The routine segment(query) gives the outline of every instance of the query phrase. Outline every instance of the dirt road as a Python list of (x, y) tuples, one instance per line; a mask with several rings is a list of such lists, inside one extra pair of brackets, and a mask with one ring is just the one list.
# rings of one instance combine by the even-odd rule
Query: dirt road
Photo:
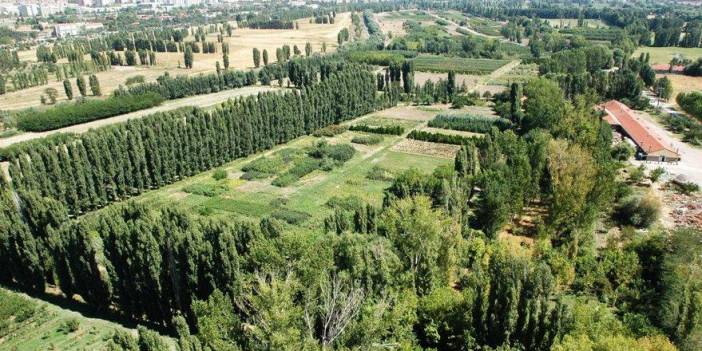
[(6, 138), (0, 140), (0, 148), (6, 147), (13, 144), (30, 140), (45, 137), (52, 134), (61, 133), (82, 133), (92, 129), (112, 124), (124, 122), (130, 119), (140, 118), (158, 112), (163, 112), (189, 106), (208, 107), (221, 103), (231, 98), (256, 94), (260, 92), (273, 91), (280, 90), (280, 88), (265, 86), (250, 86), (237, 89), (226, 90), (216, 93), (195, 96), (174, 100), (170, 100), (165, 102), (159, 106), (126, 114), (85, 123), (49, 131), (36, 133), (29, 132)]

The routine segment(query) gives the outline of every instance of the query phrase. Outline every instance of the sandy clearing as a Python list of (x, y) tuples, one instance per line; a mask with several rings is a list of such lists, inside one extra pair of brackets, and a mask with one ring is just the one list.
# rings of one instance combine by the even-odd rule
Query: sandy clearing
[(279, 88), (264, 86), (251, 86), (237, 89), (233, 89), (210, 94), (194, 96), (181, 99), (167, 101), (159, 106), (122, 115), (58, 129), (50, 131), (35, 133), (29, 132), (21, 134), (8, 138), (0, 139), (0, 148), (9, 146), (13, 144), (34, 139), (45, 137), (52, 134), (61, 133), (82, 133), (89, 130), (112, 124), (124, 122), (130, 119), (141, 118), (148, 115), (159, 112), (163, 112), (189, 106), (209, 107), (225, 101), (231, 98), (256, 94), (260, 92), (273, 91), (282, 90)]

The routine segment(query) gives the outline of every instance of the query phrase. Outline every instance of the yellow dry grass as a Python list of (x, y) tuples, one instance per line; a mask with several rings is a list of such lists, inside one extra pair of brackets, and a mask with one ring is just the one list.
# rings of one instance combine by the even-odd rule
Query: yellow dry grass
[[(230, 63), (230, 68), (244, 70), (254, 68), (252, 49), (257, 48), (262, 51), (266, 49), (269, 55), (269, 62), (276, 62), (275, 50), (286, 44), (292, 48), (296, 44), (304, 56), (305, 46), (307, 42), (311, 43), (314, 52), (321, 52), (322, 44), (326, 43), (327, 48), (326, 52), (332, 52), (336, 50), (337, 35), (342, 29), (351, 27), (351, 20), (350, 13), (338, 13), (334, 24), (317, 24), (309, 23), (309, 19), (298, 19), (299, 30), (272, 30), (238, 29), (234, 30), (232, 37), (224, 37), (225, 42), (229, 43), (230, 51), (229, 57)], [(144, 75), (146, 81), (153, 81), (165, 72), (175, 75), (192, 75), (216, 71), (216, 61), (222, 63), (221, 45), (217, 44), (217, 53), (211, 54), (194, 54), (194, 63), (192, 69), (177, 68), (183, 64), (183, 53), (157, 53), (156, 64), (152, 66), (115, 66), (110, 70), (96, 74), (100, 83), (103, 96), (107, 96), (120, 86), (124, 84), (127, 78), (139, 75)], [(62, 83), (55, 80), (55, 76), (49, 75), (50, 84), (9, 93), (0, 96), (0, 110), (15, 110), (40, 106), (40, 97), (46, 88), (56, 88), (59, 92), (58, 102), (66, 101)], [(19, 52), (21, 60), (26, 61), (36, 62), (34, 49)], [(217, 33), (213, 33), (208, 36), (208, 41), (217, 41)], [(73, 79), (74, 96), (80, 95)], [(90, 59), (88, 54), (85, 59)], [(58, 62), (66, 62), (64, 59)]]
[(676, 105), (675, 98), (678, 94), (683, 92), (698, 91), (702, 91), (702, 77), (695, 77), (680, 75), (672, 74), (667, 75), (656, 75), (659, 78), (666, 76), (671, 80), (673, 87), (673, 95), (670, 101)]

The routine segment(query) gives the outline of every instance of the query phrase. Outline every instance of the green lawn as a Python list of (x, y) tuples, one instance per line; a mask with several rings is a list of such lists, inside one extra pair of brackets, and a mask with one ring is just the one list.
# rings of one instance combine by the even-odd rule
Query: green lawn
[[(320, 139), (308, 135), (264, 153), (235, 161), (220, 168), (225, 169), (229, 175), (228, 179), (214, 180), (210, 171), (148, 193), (136, 198), (136, 200), (156, 205), (172, 203), (186, 210), (207, 215), (251, 219), (259, 219), (276, 213), (294, 210), (309, 215), (309, 219), (300, 225), (305, 228), (321, 224), (323, 220), (331, 211), (326, 204), (333, 197), (344, 198), (352, 196), (378, 206), (382, 204), (383, 190), (390, 185), (390, 181), (369, 180), (366, 176), (373, 167), (380, 166), (395, 174), (413, 167), (427, 173), (432, 172), (437, 166), (451, 164), (452, 160), (393, 151), (392, 146), (400, 141), (403, 137), (386, 135), (380, 144), (370, 146), (353, 144), (357, 151), (355, 156), (341, 166), (328, 171), (317, 170), (305, 176), (290, 186), (278, 187), (270, 185), (275, 176), (248, 181), (240, 179), (241, 169), (250, 162), (264, 155), (270, 157), (280, 150), (287, 149), (303, 149), (312, 145)], [(187, 193), (182, 190), (194, 184), (209, 186), (218, 185), (227, 189), (211, 197)], [(419, 122), (378, 117), (371, 115), (362, 122), (380, 125), (400, 124), (408, 128), (416, 127)], [(354, 136), (364, 134), (349, 131), (327, 140), (332, 144), (349, 143)]]
[(665, 47), (639, 47), (631, 57), (639, 57), (641, 53), (649, 53), (651, 57), (651, 64), (668, 64), (674, 55), (682, 55), (682, 57), (687, 59), (696, 60), (702, 56), (702, 48)]

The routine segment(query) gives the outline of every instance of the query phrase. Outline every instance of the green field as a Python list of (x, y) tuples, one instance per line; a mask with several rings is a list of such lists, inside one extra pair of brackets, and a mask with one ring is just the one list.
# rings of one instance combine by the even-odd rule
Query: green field
[[(106, 350), (106, 345), (116, 330), (129, 331), (136, 336), (136, 331), (125, 328), (118, 324), (104, 320), (84, 317), (78, 313), (63, 309), (59, 307), (0, 287), (0, 350), (15, 350), (19, 351), (40, 350)], [(72, 324), (74, 330), (68, 326)]]
[(499, 22), (484, 18), (476, 17), (469, 17), (468, 20), (468, 26), (476, 31), (485, 35), (492, 36), (501, 36), (500, 30), (503, 25)]
[(461, 74), (471, 74), (482, 75), (490, 73), (510, 62), (510, 60), (477, 59), (469, 58), (449, 57), (426, 55), (413, 59), (415, 71), (445, 73), (451, 71)]
[[(361, 200), (379, 206), (382, 202), (384, 189), (390, 185), (390, 180), (371, 180), (366, 176), (375, 167), (380, 167), (390, 174), (395, 174), (413, 167), (429, 174), (437, 166), (452, 164), (452, 160), (393, 151), (392, 147), (404, 138), (398, 136), (384, 135), (381, 143), (374, 145), (353, 145), (357, 150), (356, 155), (344, 164), (329, 171), (317, 169), (288, 186), (280, 187), (271, 183), (291, 166), (274, 160), (284, 155), (301, 155), (322, 139), (311, 136), (305, 136), (266, 152), (233, 162), (220, 168), (226, 170), (228, 178), (215, 181), (212, 171), (204, 173), (138, 197), (136, 201), (158, 205), (168, 203), (205, 215), (250, 219), (272, 216), (281, 219), (300, 219), (300, 223), (287, 222), (306, 229), (321, 224), (325, 217), (332, 212), (328, 203), (332, 198)], [(259, 160), (262, 156), (279, 165), (276, 174), (261, 178), (248, 180), (242, 179), (243, 171), (253, 160)], [(363, 123), (378, 126), (400, 125), (408, 129), (418, 126), (422, 122), (372, 116), (363, 119)], [(330, 144), (350, 144), (351, 138), (365, 133), (348, 131), (331, 138), (324, 138)], [(186, 192), (194, 187), (223, 189), (210, 196)]]
[(668, 64), (673, 57), (677, 55), (690, 60), (696, 60), (702, 56), (702, 48), (666, 47), (639, 47), (631, 57), (639, 57), (641, 53), (649, 53), (650, 55), (652, 64)]
[(434, 21), (435, 17), (423, 11), (399, 11), (397, 12), (391, 12), (387, 14), (386, 18), (392, 20), (411, 20), (420, 22), (421, 21)]

